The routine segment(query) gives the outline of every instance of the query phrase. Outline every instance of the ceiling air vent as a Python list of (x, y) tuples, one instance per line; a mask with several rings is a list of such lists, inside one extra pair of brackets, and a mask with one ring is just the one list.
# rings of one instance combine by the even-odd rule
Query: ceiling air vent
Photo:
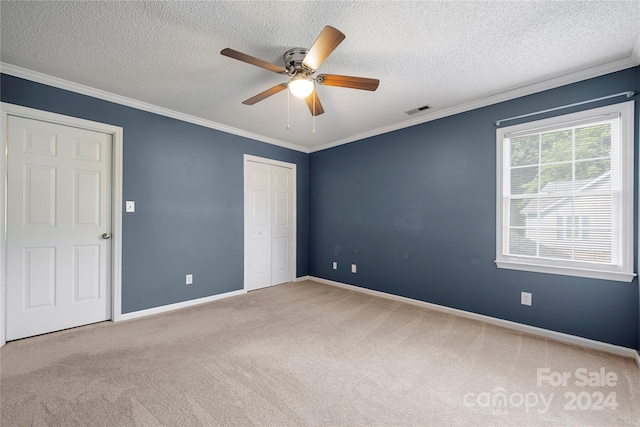
[(406, 114), (411, 115), (428, 110), (429, 108), (430, 110), (430, 106), (426, 105), (425, 106), (419, 107), (405, 112)]

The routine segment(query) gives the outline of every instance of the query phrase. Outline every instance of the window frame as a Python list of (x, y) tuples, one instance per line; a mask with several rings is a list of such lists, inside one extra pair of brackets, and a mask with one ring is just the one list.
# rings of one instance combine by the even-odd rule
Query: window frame
[[(496, 130), (496, 262), (498, 268), (618, 281), (631, 282), (636, 275), (633, 271), (634, 265), (634, 107), (634, 100), (606, 106), (500, 128)], [(505, 217), (508, 211), (506, 207), (504, 189), (504, 173), (510, 171), (510, 165), (504, 165), (505, 135), (516, 133), (520, 135), (528, 131), (534, 132), (539, 129), (593, 119), (612, 114), (619, 114), (620, 122), (620, 148), (619, 152), (621, 215), (620, 219), (619, 244), (620, 256), (617, 264), (600, 264), (587, 262), (558, 260), (535, 257), (504, 254), (505, 238), (509, 236), (509, 224), (504, 225)]]

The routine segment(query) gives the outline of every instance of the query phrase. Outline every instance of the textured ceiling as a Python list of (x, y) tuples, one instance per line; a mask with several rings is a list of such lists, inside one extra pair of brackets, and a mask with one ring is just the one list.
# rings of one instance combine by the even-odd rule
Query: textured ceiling
[[(2, 62), (210, 121), (242, 134), (254, 134), (259, 139), (294, 144), (304, 150), (312, 150), (428, 119), (431, 115), (518, 88), (604, 64), (627, 59), (636, 63), (640, 35), (640, 1), (617, 2), (599, 1), (581, 2), (369, 2), (355, 1), (239, 2), (60, 2), (0, 2)], [(312, 118), (304, 101), (291, 96), (288, 120), (286, 90), (250, 107), (240, 102), (286, 80), (286, 77), (218, 54), (227, 46), (282, 66), (282, 53), (293, 47), (310, 47), (326, 24), (341, 30), (347, 37), (320, 67), (318, 72), (378, 78), (381, 82), (376, 92), (321, 86), (317, 89), (326, 113), (316, 118), (316, 133), (312, 132)], [(430, 109), (410, 117), (404, 112), (428, 104)]]

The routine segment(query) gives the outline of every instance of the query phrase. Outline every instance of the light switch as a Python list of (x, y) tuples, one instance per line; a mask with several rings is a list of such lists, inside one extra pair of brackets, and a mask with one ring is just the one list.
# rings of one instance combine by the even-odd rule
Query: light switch
[(126, 201), (125, 205), (126, 211), (127, 212), (135, 212), (135, 202), (133, 201)]

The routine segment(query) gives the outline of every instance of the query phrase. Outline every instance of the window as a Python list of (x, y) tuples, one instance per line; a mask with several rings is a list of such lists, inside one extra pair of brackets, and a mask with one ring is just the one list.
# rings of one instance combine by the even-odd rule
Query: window
[(631, 101), (568, 115), (497, 129), (497, 267), (503, 268), (623, 281), (631, 281), (635, 275), (633, 271), (633, 113), (633, 101)]

